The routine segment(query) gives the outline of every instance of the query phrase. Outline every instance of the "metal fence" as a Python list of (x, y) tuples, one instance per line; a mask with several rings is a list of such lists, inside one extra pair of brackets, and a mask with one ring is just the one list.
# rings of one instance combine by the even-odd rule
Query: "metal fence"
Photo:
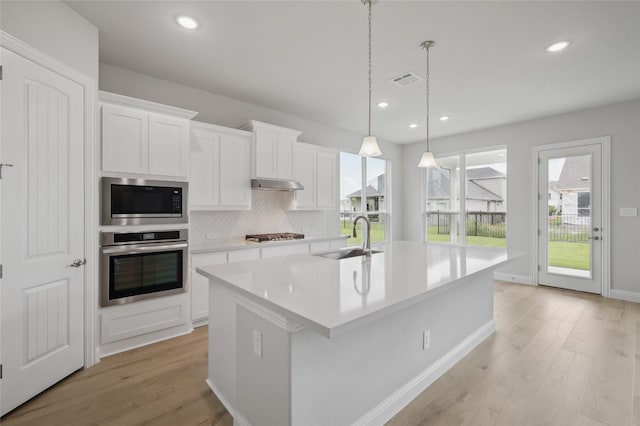
[[(498, 238), (506, 238), (506, 212), (466, 212), (466, 236), (478, 236)], [(457, 216), (457, 213), (437, 212), (429, 212), (427, 215), (427, 224), (430, 233), (441, 234), (450, 234), (451, 228), (451, 216)]]
[[(590, 217), (577, 214), (562, 214), (548, 217), (548, 235), (549, 241), (575, 242), (584, 243), (589, 241), (590, 231)], [(499, 238), (506, 238), (506, 212), (466, 212), (466, 235)], [(431, 234), (449, 235), (451, 231), (452, 217), (457, 217), (458, 213), (440, 212), (427, 212), (426, 217), (428, 229)]]
[(584, 243), (589, 242), (590, 230), (590, 216), (584, 216), (577, 214), (562, 214), (558, 215), (552, 215), (548, 217), (548, 235), (549, 241), (577, 242)]

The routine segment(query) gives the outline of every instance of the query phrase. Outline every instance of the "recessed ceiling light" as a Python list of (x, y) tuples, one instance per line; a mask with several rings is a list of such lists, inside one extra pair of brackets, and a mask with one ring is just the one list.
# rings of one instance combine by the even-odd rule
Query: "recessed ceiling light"
[(418, 126), (418, 124), (414, 123), (412, 123), (408, 126), (411, 128), (417, 128)]
[(441, 121), (445, 121), (449, 120), (450, 117), (445, 115), (446, 116), (442, 116), (439, 118)]
[(389, 104), (390, 103), (382, 101), (384, 102), (380, 102), (376, 105), (381, 108), (385, 108), (389, 106)]
[(186, 16), (178, 16), (176, 19), (177, 23), (184, 28), (189, 29), (195, 29), (199, 26), (198, 22), (194, 19), (190, 17)]
[(551, 45), (546, 48), (546, 51), (552, 53), (561, 51), (568, 47), (571, 43), (568, 41), (561, 41), (555, 43)]

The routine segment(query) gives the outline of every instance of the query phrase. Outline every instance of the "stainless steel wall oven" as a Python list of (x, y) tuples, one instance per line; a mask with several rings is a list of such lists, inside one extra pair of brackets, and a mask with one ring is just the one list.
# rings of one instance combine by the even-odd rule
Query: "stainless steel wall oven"
[(101, 190), (102, 194), (101, 225), (135, 225), (188, 223), (187, 203), (188, 182), (165, 181), (129, 178), (102, 177)]
[(107, 306), (128, 303), (140, 300), (180, 293), (187, 291), (188, 265), (188, 229), (167, 230), (132, 232), (101, 232), (100, 291), (101, 306)]

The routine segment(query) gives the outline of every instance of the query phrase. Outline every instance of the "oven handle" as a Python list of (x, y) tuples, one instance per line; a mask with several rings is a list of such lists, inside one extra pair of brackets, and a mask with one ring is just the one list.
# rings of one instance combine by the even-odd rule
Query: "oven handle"
[(188, 247), (188, 243), (184, 242), (184, 243), (161, 244), (135, 245), (125, 245), (109, 247), (102, 247), (102, 254), (116, 254), (136, 253), (158, 251), (165, 251), (179, 249)]

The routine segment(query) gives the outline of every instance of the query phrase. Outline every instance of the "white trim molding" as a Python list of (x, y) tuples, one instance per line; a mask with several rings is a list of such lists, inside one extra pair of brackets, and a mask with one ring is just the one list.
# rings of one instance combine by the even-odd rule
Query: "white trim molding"
[(84, 338), (84, 368), (90, 367), (99, 361), (98, 355), (98, 346), (96, 341), (97, 329), (97, 294), (98, 272), (97, 228), (98, 206), (97, 195), (98, 191), (96, 146), (97, 136), (97, 111), (96, 107), (97, 89), (95, 80), (72, 68), (60, 61), (42, 52), (33, 46), (22, 41), (5, 32), (0, 29), (0, 45), (9, 50), (82, 86), (84, 90), (85, 169), (84, 167), (85, 186), (85, 257), (87, 261), (84, 267), (85, 277), (84, 325), (85, 329)]
[(352, 424), (359, 426), (384, 424), (400, 411), (420, 394), (482, 342), (495, 332), (495, 321), (492, 319), (479, 328), (455, 347), (432, 364), (426, 369), (420, 373), (391, 395), (377, 405), (370, 411)]
[(623, 300), (633, 302), (640, 303), (640, 293), (614, 289), (610, 289), (609, 295), (608, 297), (615, 299)]
[(190, 120), (198, 114), (198, 112), (176, 107), (174, 107), (154, 102), (108, 92), (100, 91), (99, 94), (99, 101), (111, 104), (142, 109), (155, 113), (173, 116)]

